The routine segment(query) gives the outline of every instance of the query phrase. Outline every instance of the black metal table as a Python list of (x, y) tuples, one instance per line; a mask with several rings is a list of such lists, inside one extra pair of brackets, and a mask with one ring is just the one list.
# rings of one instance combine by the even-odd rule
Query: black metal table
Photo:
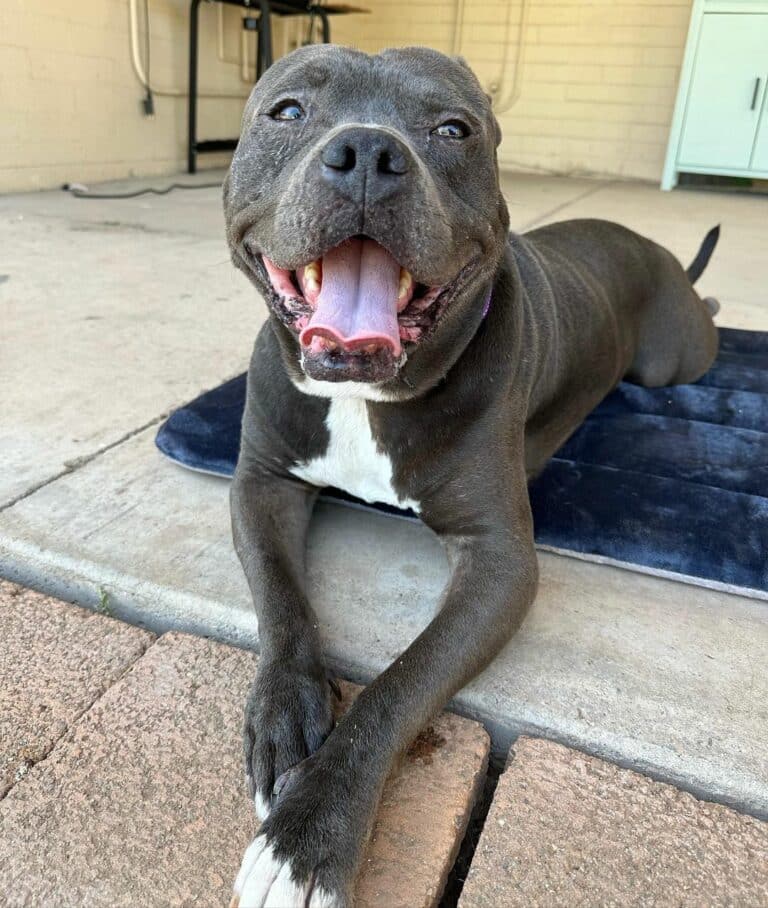
[[(257, 32), (256, 78), (260, 77), (273, 61), (271, 26), (271, 15), (287, 16), (306, 15), (317, 17), (321, 25), (323, 43), (330, 43), (330, 29), (329, 16), (354, 12), (365, 12), (365, 10), (344, 5), (332, 6), (321, 6), (306, 0), (215, 0), (224, 3), (256, 11), (260, 14), (252, 25)], [(197, 168), (197, 155), (201, 153), (229, 151), (236, 147), (238, 139), (216, 139), (199, 141), (197, 136), (199, 6), (203, 0), (191, 0), (190, 13), (188, 123), (188, 173), (195, 173)]]

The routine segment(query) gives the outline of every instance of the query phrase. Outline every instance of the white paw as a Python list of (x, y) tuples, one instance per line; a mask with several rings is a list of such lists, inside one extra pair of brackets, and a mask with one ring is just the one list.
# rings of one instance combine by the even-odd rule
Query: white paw
[(234, 892), (230, 908), (308, 908), (342, 908), (343, 902), (319, 886), (315, 886), (311, 878), (297, 882), (293, 878), (290, 863), (277, 858), (265, 836), (258, 835), (247, 849), (234, 885)]

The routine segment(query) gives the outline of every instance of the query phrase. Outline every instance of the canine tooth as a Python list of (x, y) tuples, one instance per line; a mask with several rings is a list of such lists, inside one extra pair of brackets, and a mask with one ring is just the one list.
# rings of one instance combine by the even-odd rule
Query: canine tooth
[(399, 288), (398, 299), (403, 298), (407, 293), (412, 283), (412, 275), (405, 269), (401, 269), (399, 284)]
[(319, 280), (320, 274), (318, 262), (313, 262), (304, 267), (304, 283), (307, 288), (314, 291), (319, 289)]

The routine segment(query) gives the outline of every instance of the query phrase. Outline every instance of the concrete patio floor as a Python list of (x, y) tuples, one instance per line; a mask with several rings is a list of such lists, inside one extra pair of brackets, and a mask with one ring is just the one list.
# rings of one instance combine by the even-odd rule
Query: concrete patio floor
[[(0, 386), (3, 390), (0, 458), (0, 575), (160, 631), (182, 629), (249, 647), (258, 644), (255, 617), (230, 542), (226, 482), (184, 471), (163, 460), (152, 444), (157, 425), (169, 410), (244, 369), (265, 307), (228, 261), (217, 189), (117, 201), (76, 200), (58, 191), (0, 199), (0, 239), (5, 254), (0, 265)], [(768, 678), (763, 668), (768, 647), (768, 604), (542, 552), (541, 592), (521, 632), (487, 671), (456, 698), (455, 709), (485, 722), (498, 755), (520, 732), (542, 735), (763, 817), (768, 816)], [(394, 658), (430, 619), (446, 575), (445, 561), (433, 536), (422, 526), (329, 505), (319, 507), (310, 543), (309, 566), (312, 591), (333, 667), (341, 674), (366, 682)], [(722, 300), (720, 324), (768, 330), (766, 242), (768, 238), (768, 198), (681, 190), (666, 195), (647, 185), (510, 175), (504, 181), (514, 230), (571, 217), (598, 216), (620, 221), (667, 245), (687, 265), (711, 224), (722, 223), (722, 240), (699, 289)]]

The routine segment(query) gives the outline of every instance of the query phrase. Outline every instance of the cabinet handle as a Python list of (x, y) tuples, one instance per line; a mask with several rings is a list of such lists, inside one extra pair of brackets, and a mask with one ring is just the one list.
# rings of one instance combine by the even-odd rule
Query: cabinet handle
[(755, 81), (754, 89), (753, 94), (750, 110), (755, 110), (760, 87), (761, 83), (761, 79), (758, 77)]

